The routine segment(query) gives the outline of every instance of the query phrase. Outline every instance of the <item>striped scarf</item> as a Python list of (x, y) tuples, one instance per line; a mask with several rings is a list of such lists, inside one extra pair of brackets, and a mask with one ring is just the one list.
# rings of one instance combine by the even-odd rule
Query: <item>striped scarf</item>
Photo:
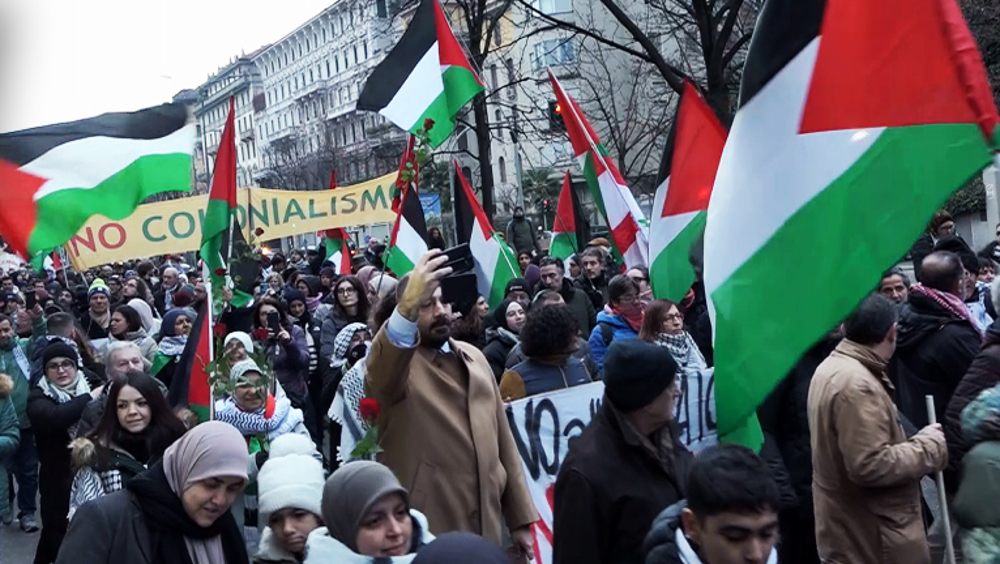
[(921, 284), (917, 284), (910, 288), (910, 294), (916, 294), (925, 296), (956, 317), (966, 320), (977, 332), (982, 340), (983, 336), (983, 332), (973, 318), (967, 306), (958, 296), (932, 288), (927, 287)]

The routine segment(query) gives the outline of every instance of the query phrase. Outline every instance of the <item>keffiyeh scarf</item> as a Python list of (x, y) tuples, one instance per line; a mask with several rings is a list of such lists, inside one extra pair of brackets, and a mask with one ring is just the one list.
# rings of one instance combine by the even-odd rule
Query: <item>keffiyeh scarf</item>
[(347, 355), (350, 343), (356, 333), (368, 329), (367, 324), (356, 322), (348, 325), (341, 330), (337, 335), (335, 339), (334, 356), (331, 365), (335, 368), (341, 368), (347, 363)]
[(179, 335), (177, 336), (167, 336), (163, 338), (159, 344), (158, 352), (168, 357), (177, 357), (182, 353), (186, 345), (188, 338), (186, 335)]
[[(247, 436), (265, 433), (272, 439), (292, 431), (300, 423), (305, 421), (301, 410), (292, 407), (290, 400), (286, 397), (274, 398), (273, 396), (260, 408), (252, 412), (245, 412), (239, 409), (232, 397), (228, 397), (217, 401), (215, 405), (215, 415), (217, 420), (227, 423), (238, 429), (242, 434)], [(267, 404), (273, 402), (274, 410), (268, 418), (267, 414)]]
[(968, 307), (958, 296), (950, 293), (927, 287), (921, 284), (917, 284), (910, 288), (910, 293), (915, 293), (927, 297), (958, 318), (966, 320), (974, 327), (982, 339), (983, 333), (974, 319), (973, 319)]
[(360, 414), (359, 406), (362, 398), (366, 397), (365, 390), (366, 362), (363, 358), (355, 364), (343, 377), (339, 385), (333, 402), (328, 412), (329, 418), (342, 426), (341, 441), (337, 457), (340, 462), (347, 462), (356, 444), (368, 430), (368, 426)]
[(65, 387), (58, 386), (50, 382), (47, 377), (43, 377), (38, 381), (38, 385), (42, 390), (44, 394), (60, 404), (66, 403), (77, 397), (92, 392), (86, 379), (80, 371), (77, 371), (76, 381)]

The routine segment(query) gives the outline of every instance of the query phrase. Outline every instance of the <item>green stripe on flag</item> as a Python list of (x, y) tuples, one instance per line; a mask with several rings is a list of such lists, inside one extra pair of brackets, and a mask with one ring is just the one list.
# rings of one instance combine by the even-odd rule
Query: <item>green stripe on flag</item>
[(132, 214), (142, 201), (150, 195), (170, 191), (189, 191), (191, 183), (191, 155), (183, 153), (144, 155), (90, 189), (74, 188), (64, 189), (49, 194), (37, 200), (37, 214), (38, 222), (29, 239), (29, 252), (34, 252), (51, 249), (68, 241), (78, 232), (92, 215), (99, 214), (114, 221), (122, 220)]
[[(765, 243), (711, 295), (716, 314), (715, 355), (715, 378), (719, 436), (721, 441), (738, 442), (756, 450), (761, 446), (761, 434), (754, 416), (756, 409), (817, 338), (836, 325), (877, 284), (881, 271), (893, 264), (925, 227), (930, 210), (936, 210), (956, 187), (963, 185), (990, 162), (991, 155), (978, 127), (972, 124), (950, 125), (927, 125), (886, 129), (850, 169), (792, 215)], [(838, 257), (838, 260), (816, 260), (820, 257)]]
[(397, 278), (401, 278), (413, 270), (415, 263), (410, 260), (399, 246), (393, 246), (388, 249), (385, 254), (385, 266), (395, 274)]
[(428, 133), (431, 146), (437, 148), (451, 135), (455, 128), (454, 118), (464, 106), (479, 93), (483, 91), (483, 87), (476, 82), (475, 75), (465, 68), (453, 65), (446, 68), (442, 74), (444, 88), (442, 92), (423, 113), (410, 129), (410, 133), (416, 134), (418, 130), (422, 129), (426, 119), (434, 120), (434, 125)]
[(570, 256), (577, 252), (576, 248), (576, 233), (564, 232), (555, 234), (550, 244), (549, 255), (560, 260), (564, 260)]
[(692, 245), (704, 231), (707, 219), (707, 212), (703, 211), (695, 215), (692, 219), (656, 257), (651, 257), (652, 261), (650, 268), (650, 281), (655, 297), (659, 299), (666, 299), (679, 303), (685, 296), (696, 280), (696, 275), (693, 267), (690, 262), (690, 250)]

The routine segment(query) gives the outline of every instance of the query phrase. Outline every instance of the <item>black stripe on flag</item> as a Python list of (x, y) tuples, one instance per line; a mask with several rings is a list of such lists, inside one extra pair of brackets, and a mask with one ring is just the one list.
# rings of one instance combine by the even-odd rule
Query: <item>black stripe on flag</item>
[(457, 171), (453, 167), (451, 173), (455, 175), (454, 186), (454, 198), (453, 207), (456, 229), (456, 236), (458, 244), (470, 242), (472, 232), (475, 226), (476, 217), (468, 200)]
[(577, 243), (576, 250), (580, 251), (586, 248), (588, 242), (592, 239), (589, 222), (578, 191), (576, 187), (571, 184), (570, 188), (570, 192), (573, 208), (576, 243)]
[(181, 104), (170, 103), (156, 107), (128, 113), (109, 113), (83, 120), (40, 127), (2, 134), (0, 134), (0, 158), (20, 166), (27, 164), (57, 146), (69, 142), (95, 136), (138, 139), (156, 139), (164, 137), (183, 127), (189, 118), (187, 108)]
[(414, 14), (414, 16), (399, 42), (373, 71), (365, 83), (356, 105), (357, 109), (363, 109), (377, 112), (388, 105), (414, 70), (417, 64), (437, 40), (434, 6), (434, 0), (422, 0)]
[(423, 240), (427, 242), (427, 230), (424, 212), (416, 188), (412, 185), (405, 192), (401, 207), (401, 213), (403, 217)]
[(740, 107), (746, 104), (783, 68), (814, 39), (819, 35), (825, 9), (826, 0), (767, 0), (758, 17), (745, 64), (741, 86), (739, 103)]

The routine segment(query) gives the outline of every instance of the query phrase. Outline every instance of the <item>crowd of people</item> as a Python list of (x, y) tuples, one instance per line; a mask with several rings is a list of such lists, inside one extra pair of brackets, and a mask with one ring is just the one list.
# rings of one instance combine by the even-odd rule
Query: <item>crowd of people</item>
[[(697, 282), (680, 302), (653, 298), (647, 269), (618, 266), (606, 240), (598, 238), (567, 260), (557, 260), (514, 230), (522, 277), (509, 280), (502, 301), (491, 309), (484, 296), (455, 303), (442, 293), (442, 280), (452, 274), (441, 240), (399, 280), (380, 263), (377, 241), (351, 274), (338, 274), (315, 248), (264, 257), (250, 304), (236, 307), (224, 290), (226, 306), (215, 327), (228, 380), (206, 423), (172, 392), (191, 376), (183, 357), (194, 325), (209, 298), (199, 270), (178, 257), (101, 267), (89, 272), (13, 273), (0, 279), (0, 512), (4, 523), (39, 536), (35, 563), (111, 563), (526, 562), (536, 554), (538, 516), (506, 408), (510, 401), (600, 381), (605, 393), (588, 426), (570, 442), (548, 498), (553, 507), (549, 537), (554, 563), (938, 562), (945, 547), (943, 519), (949, 516), (960, 554), (971, 563), (1000, 558), (1000, 537), (989, 497), (1000, 457), (1000, 322), (996, 322), (1000, 290), (993, 290), (996, 244), (976, 254), (954, 232), (954, 222), (940, 213), (913, 250), (916, 284), (902, 268), (889, 269), (858, 308), (809, 349), (757, 411), (765, 441), (759, 455), (740, 446), (715, 445), (711, 329), (703, 286)], [(947, 495), (938, 500), (927, 476), (944, 471)], [(926, 395), (934, 396), (935, 413), (925, 411)]]

